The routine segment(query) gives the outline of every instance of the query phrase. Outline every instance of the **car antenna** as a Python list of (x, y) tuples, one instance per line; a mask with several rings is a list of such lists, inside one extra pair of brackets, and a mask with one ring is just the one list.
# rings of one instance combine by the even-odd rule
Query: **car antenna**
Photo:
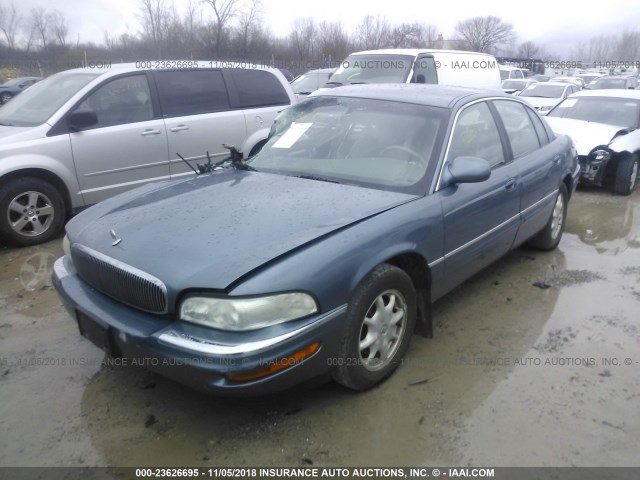
[(176, 153), (178, 157), (192, 169), (196, 175), (199, 175), (199, 172), (183, 157), (178, 153)]

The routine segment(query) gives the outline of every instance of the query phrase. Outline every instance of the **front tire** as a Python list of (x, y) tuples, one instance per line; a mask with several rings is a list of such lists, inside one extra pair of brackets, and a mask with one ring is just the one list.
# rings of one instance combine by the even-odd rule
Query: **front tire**
[(0, 94), (0, 104), (2, 104), (6, 103), (12, 99), (13, 97), (14, 96), (7, 92), (3, 92), (5, 93)]
[(62, 229), (66, 215), (65, 204), (59, 191), (49, 183), (39, 178), (31, 177), (26, 177), (12, 180), (2, 185), (0, 196), (0, 236), (7, 241), (17, 246), (29, 246), (45, 242), (56, 236)]
[(552, 213), (545, 227), (534, 237), (528, 242), (530, 246), (542, 250), (550, 251), (556, 248), (560, 241), (565, 228), (568, 199), (568, 195), (566, 187), (563, 182), (560, 187), (558, 192)]
[(617, 164), (613, 190), (615, 194), (624, 195), (630, 195), (634, 190), (637, 183), (639, 166), (640, 164), (639, 159), (637, 155), (629, 155), (620, 159)]
[(415, 324), (417, 312), (416, 291), (410, 278), (403, 270), (388, 264), (381, 264), (365, 277), (355, 291), (348, 307), (345, 333), (337, 360), (338, 365), (333, 374), (334, 380), (342, 385), (354, 390), (361, 391), (371, 388), (390, 376), (398, 366), (408, 348)]

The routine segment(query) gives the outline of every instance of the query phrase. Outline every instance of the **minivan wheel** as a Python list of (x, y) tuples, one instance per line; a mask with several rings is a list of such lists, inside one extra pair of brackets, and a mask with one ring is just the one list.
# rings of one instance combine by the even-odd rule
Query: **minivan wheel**
[(46, 181), (33, 177), (24, 177), (4, 183), (0, 196), (0, 236), (12, 244), (19, 246), (27, 246), (46, 242), (59, 233), (63, 227), (66, 214), (64, 201), (58, 190)]
[(550, 218), (544, 228), (534, 237), (527, 243), (531, 246), (543, 250), (551, 250), (557, 247), (561, 239), (564, 230), (566, 218), (568, 194), (565, 184), (561, 184), (556, 199)]
[(2, 92), (4, 93), (0, 94), (0, 103), (5, 103), (11, 100), (13, 97), (10, 93), (6, 92)]
[(332, 372), (335, 381), (351, 389), (361, 391), (371, 388), (389, 376), (397, 368), (408, 348), (415, 324), (417, 306), (415, 289), (410, 278), (403, 270), (388, 264), (381, 264), (365, 277), (354, 293), (347, 310), (346, 330), (336, 362), (336, 369)]
[(629, 155), (620, 159), (618, 162), (615, 175), (614, 186), (614, 193), (621, 195), (630, 195), (634, 190), (637, 183), (639, 166), (640, 163), (637, 155)]

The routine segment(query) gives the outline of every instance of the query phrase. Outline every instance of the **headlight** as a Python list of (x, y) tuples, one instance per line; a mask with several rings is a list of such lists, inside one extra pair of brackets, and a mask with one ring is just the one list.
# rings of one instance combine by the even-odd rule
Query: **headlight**
[(70, 243), (69, 239), (67, 235), (65, 235), (63, 240), (62, 247), (65, 255), (69, 256), (70, 254)]
[(538, 111), (543, 112), (551, 110), (552, 107), (550, 106), (542, 106), (540, 107), (539, 107)]
[(592, 152), (592, 155), (595, 161), (601, 162), (609, 160), (611, 155), (609, 151), (601, 149), (599, 149)]
[(195, 296), (186, 298), (181, 304), (179, 315), (182, 320), (224, 330), (240, 331), (257, 329), (297, 319), (317, 312), (318, 308), (314, 299), (306, 293), (285, 293), (263, 297), (235, 299)]

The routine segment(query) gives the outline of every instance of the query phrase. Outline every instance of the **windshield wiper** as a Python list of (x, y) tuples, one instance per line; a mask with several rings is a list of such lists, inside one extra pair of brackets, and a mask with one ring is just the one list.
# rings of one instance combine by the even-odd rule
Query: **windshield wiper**
[(299, 178), (313, 180), (339, 184), (341, 182), (335, 181), (337, 180), (332, 180), (321, 177), (310, 175), (306, 175), (302, 174), (304, 175), (293, 175), (294, 177)]
[(0, 125), (3, 126), (13, 126), (13, 124), (12, 123), (0, 122)]
[(342, 82), (330, 81), (328, 83), (327, 81), (325, 85), (335, 85), (339, 86), (344, 84)]
[(360, 81), (358, 82), (350, 82), (351, 85), (360, 84), (366, 84), (369, 82)]
[(228, 162), (231, 162), (233, 168), (240, 170), (255, 170), (255, 169), (246, 164), (243, 159), (243, 153), (237, 150), (235, 146), (226, 144), (222, 144), (222, 146), (230, 151), (230, 156), (216, 163), (212, 163), (210, 155), (208, 151), (206, 152), (207, 160), (208, 160), (206, 164), (196, 164), (199, 170), (197, 170), (182, 156), (178, 153), (176, 153), (181, 160), (188, 165), (191, 170), (197, 175), (214, 172), (213, 171)]

